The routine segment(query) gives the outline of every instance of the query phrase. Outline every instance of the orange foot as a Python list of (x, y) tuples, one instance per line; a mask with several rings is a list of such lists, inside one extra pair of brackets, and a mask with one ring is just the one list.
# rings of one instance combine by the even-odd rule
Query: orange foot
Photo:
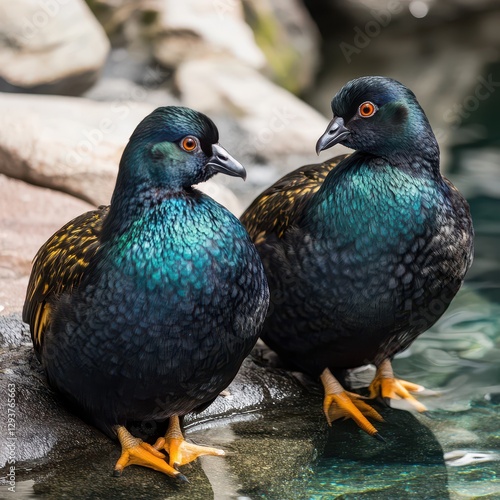
[(390, 360), (386, 359), (378, 366), (376, 375), (369, 387), (371, 398), (381, 397), (385, 400), (395, 399), (407, 401), (414, 409), (420, 412), (426, 412), (427, 408), (414, 397), (409, 392), (420, 392), (424, 391), (424, 387), (407, 381), (395, 378)]
[(121, 476), (124, 468), (130, 465), (139, 465), (157, 470), (177, 479), (186, 482), (187, 480), (185, 476), (166, 463), (164, 454), (157, 451), (154, 447), (138, 438), (133, 437), (124, 426), (117, 426), (115, 429), (122, 448), (122, 452), (120, 457), (115, 466), (114, 472), (114, 476)]
[(323, 404), (323, 408), (328, 424), (331, 425), (332, 421), (342, 418), (352, 418), (363, 431), (376, 438), (383, 441), (382, 437), (374, 426), (370, 423), (366, 417), (382, 422), (383, 418), (378, 412), (365, 402), (363, 397), (359, 395), (345, 391), (341, 385), (327, 367), (322, 373), (320, 377), (325, 390), (325, 395)]
[(165, 449), (169, 456), (169, 465), (176, 469), (180, 466), (187, 464), (201, 456), (205, 455), (220, 456), (226, 455), (224, 451), (220, 449), (196, 445), (185, 441), (181, 430), (178, 416), (172, 416), (170, 420), (169, 426), (165, 437), (158, 438), (154, 446), (155, 450)]

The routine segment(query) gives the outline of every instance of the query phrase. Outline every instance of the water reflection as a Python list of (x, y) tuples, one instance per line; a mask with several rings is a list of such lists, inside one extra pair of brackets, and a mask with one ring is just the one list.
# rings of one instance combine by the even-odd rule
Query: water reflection
[(500, 454), (492, 452), (477, 452), (465, 450), (455, 450), (445, 454), (444, 457), (448, 466), (463, 466), (480, 463), (487, 462), (496, 461), (500, 461)]

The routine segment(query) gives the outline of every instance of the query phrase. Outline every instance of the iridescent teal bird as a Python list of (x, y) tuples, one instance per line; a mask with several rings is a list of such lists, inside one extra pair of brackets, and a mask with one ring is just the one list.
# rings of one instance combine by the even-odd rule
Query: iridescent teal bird
[[(117, 436), (122, 446), (122, 454), (115, 467), (116, 476), (129, 464), (144, 465), (180, 479), (186, 479), (176, 468), (204, 454), (223, 455), (223, 450), (192, 445), (183, 439), (179, 417), (206, 408), (231, 381), (258, 338), (268, 306), (268, 286), (259, 256), (243, 226), (229, 211), (192, 186), (220, 173), (245, 178), (245, 169), (219, 145), (217, 128), (208, 117), (191, 109), (179, 107), (163, 107), (155, 110), (138, 125), (124, 151), (110, 206), (83, 214), (62, 227), (43, 245), (35, 257), (22, 317), (30, 326), (34, 347), (52, 386), (65, 396), (81, 415), (112, 437)], [(164, 438), (159, 438), (154, 447), (132, 436), (125, 427), (132, 422), (147, 421), (163, 422), (169, 419), (171, 424)], [(169, 452), (168, 464), (159, 449)]]
[(357, 151), (351, 155), (337, 157), (318, 165), (308, 165), (285, 176), (259, 196), (241, 217), (263, 259), (271, 292), (270, 310), (262, 334), (263, 340), (283, 358), (298, 369), (320, 378), (325, 389), (324, 410), (328, 422), (341, 417), (351, 417), (369, 434), (381, 437), (366, 416), (381, 420), (381, 416), (359, 396), (345, 391), (332, 372), (372, 363), (378, 368), (370, 389), (371, 397), (406, 399), (421, 412), (426, 408), (409, 393), (420, 390), (420, 386), (395, 378), (391, 366), (392, 357), (405, 349), (442, 315), (459, 289), (473, 258), (473, 230), (468, 204), (453, 185), (441, 175), (439, 168), (439, 147), (425, 114), (411, 91), (397, 81), (381, 77), (363, 77), (347, 83), (332, 100), (333, 119), (317, 144), (317, 153), (339, 143)]

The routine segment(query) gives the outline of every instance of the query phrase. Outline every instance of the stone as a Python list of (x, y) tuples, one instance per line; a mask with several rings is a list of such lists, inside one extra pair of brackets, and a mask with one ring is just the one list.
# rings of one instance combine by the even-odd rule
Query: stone
[[(247, 133), (247, 141), (239, 145), (239, 151), (250, 155), (264, 163), (277, 164), (283, 167), (292, 156), (301, 156), (301, 161), (318, 162), (317, 157), (314, 152), (316, 141), (325, 130), (328, 120), (318, 112), (286, 90), (271, 82), (258, 72), (227, 57), (207, 57), (202, 59), (187, 61), (180, 66), (176, 73), (176, 82), (183, 103), (208, 114), (219, 113), (237, 117), (239, 125)], [(287, 170), (295, 169), (302, 164), (296, 158)], [(339, 154), (347, 149), (341, 147), (336, 150)]]
[(125, 0), (87, 0), (90, 6), (113, 40), (120, 40), (120, 44), (152, 54), (164, 67), (175, 68), (185, 60), (215, 53), (224, 53), (252, 67), (263, 68), (267, 62), (264, 55), (256, 43), (251, 28), (247, 25), (241, 0), (215, 0), (208, 2), (201, 0), (185, 0), (181, 2), (173, 0), (138, 0), (132, 3)]
[(138, 102), (114, 102), (100, 103), (89, 100), (68, 97), (50, 96), (41, 97), (25, 95), (3, 94), (0, 98), (0, 104), (4, 112), (0, 118), (0, 173), (46, 187), (64, 191), (96, 205), (109, 203), (123, 146), (136, 125), (154, 107)]
[[(34, 354), (26, 327), (22, 325), (18, 314), (0, 318), (0, 339), (10, 338), (10, 343), (0, 345), (0, 393), (12, 393), (15, 401), (15, 441), (10, 441), (5, 417), (0, 417), (0, 478), (7, 475), (12, 442), (15, 442), (16, 492), (45, 494), (53, 498), (82, 498), (83, 491), (86, 497), (118, 498), (126, 492), (129, 498), (158, 498), (162, 495), (175, 498), (228, 498), (247, 495), (253, 498), (256, 492), (269, 492), (272, 498), (291, 498), (297, 487), (304, 489), (309, 467), (321, 452), (327, 435), (327, 424), (321, 417), (321, 396), (311, 394), (304, 390), (291, 375), (272, 368), (259, 366), (252, 357), (247, 359), (229, 389), (229, 396), (219, 396), (214, 404), (200, 414), (190, 414), (185, 418), (186, 437), (196, 442), (224, 448), (229, 454), (225, 457), (205, 457), (181, 468), (191, 482), (181, 485), (155, 471), (140, 467), (127, 467), (121, 478), (113, 478), (111, 472), (120, 452), (119, 445), (69, 411), (60, 397), (48, 388), (39, 363)], [(143, 422), (139, 427), (130, 429), (135, 434), (154, 439), (165, 430)], [(301, 409), (305, 405), (318, 410), (305, 415)], [(0, 482), (0, 494), (8, 494), (6, 482)]]
[(94, 84), (106, 59), (110, 46), (104, 31), (83, 0), (47, 0), (41, 1), (18, 0), (14, 2), (2, 2), (0, 6), (0, 91), (78, 95)]
[(251, 29), (245, 22), (243, 8), (239, 0), (216, 0), (209, 2), (202, 0), (185, 0), (181, 2), (174, 0), (166, 0), (155, 4), (158, 10), (152, 30), (156, 30), (157, 34), (153, 40), (153, 49), (156, 60), (169, 67), (176, 67), (182, 62), (192, 59), (198, 59), (205, 54), (221, 53), (229, 54), (237, 60), (252, 68), (262, 68), (265, 63), (264, 55), (256, 43)]
[(116, 41), (115, 45), (125, 45), (133, 49), (140, 46), (143, 53), (152, 52), (157, 61), (166, 67), (175, 69), (185, 61), (218, 54), (225, 54), (248, 66), (262, 71), (280, 85), (295, 93), (301, 92), (312, 83), (318, 66), (319, 33), (307, 10), (300, 0), (215, 0), (208, 2), (201, 0), (188, 0), (177, 2), (173, 0), (161, 1), (142, 0), (134, 2), (133, 6), (125, 0), (88, 0), (89, 4), (111, 38)]
[(34, 186), (27, 183), (0, 175), (0, 316), (20, 311), (23, 305), (33, 258), (40, 247), (53, 233), (72, 218), (86, 211), (93, 209), (93, 206), (72, 196), (53, 190)]
[(302, 2), (298, 0), (243, 0), (246, 20), (253, 30), (256, 41), (266, 57), (267, 63), (266, 73), (270, 76), (272, 80), (293, 93), (297, 94), (310, 87), (315, 78), (319, 63), (320, 43), (320, 36), (316, 25)]

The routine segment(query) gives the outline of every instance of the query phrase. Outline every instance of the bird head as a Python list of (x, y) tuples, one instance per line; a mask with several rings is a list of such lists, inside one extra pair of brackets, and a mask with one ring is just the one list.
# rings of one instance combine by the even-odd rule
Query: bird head
[(120, 173), (122, 177), (145, 181), (150, 184), (174, 189), (185, 188), (207, 180), (217, 173), (246, 178), (246, 172), (243, 166), (218, 144), (219, 134), (216, 126), (206, 115), (185, 107), (169, 106), (158, 108), (140, 122), (133, 133), (125, 150), (120, 165)]
[(406, 154), (420, 148), (428, 148), (430, 152), (435, 152), (437, 144), (426, 116), (412, 91), (395, 80), (383, 77), (363, 77), (348, 82), (333, 98), (331, 106), (334, 115), (325, 132), (316, 143), (316, 152), (318, 153), (339, 143), (350, 148), (375, 155), (388, 156), (395, 154)]

